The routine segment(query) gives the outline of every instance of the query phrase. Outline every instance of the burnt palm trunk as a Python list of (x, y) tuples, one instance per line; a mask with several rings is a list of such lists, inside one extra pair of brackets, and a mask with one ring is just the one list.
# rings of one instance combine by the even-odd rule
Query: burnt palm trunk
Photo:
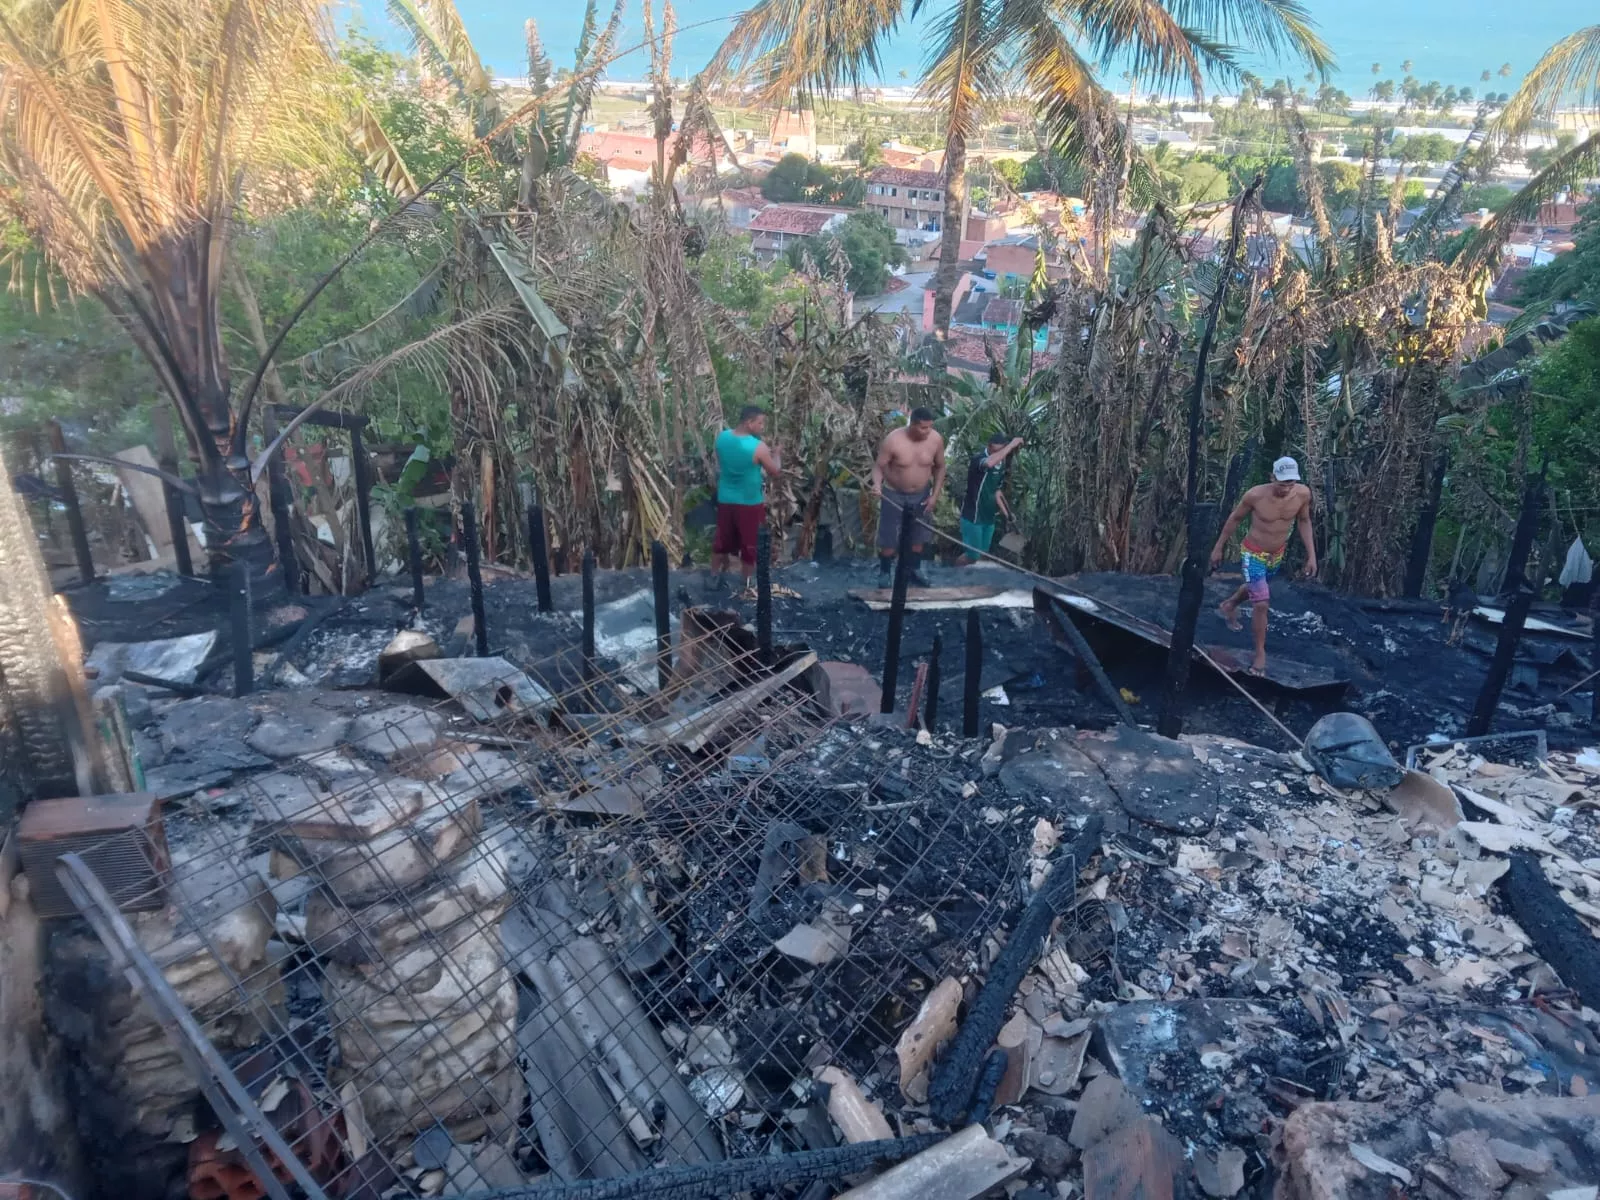
[(6, 469), (0, 482), (0, 759), (6, 766), (0, 773), (0, 821), (27, 799), (72, 795), (86, 789), (84, 720), (69, 680), (78, 665), (66, 662), (61, 641), (53, 634), (59, 615), (51, 611), (54, 603), (31, 521), (17, 493), (10, 487), (11, 473)]
[(935, 274), (934, 331), (939, 340), (947, 339), (953, 311), (953, 296), (960, 274), (960, 245), (962, 241), (966, 195), (965, 167), (966, 155), (965, 138), (952, 128), (947, 139), (945, 166), (944, 209), (942, 220), (939, 265)]

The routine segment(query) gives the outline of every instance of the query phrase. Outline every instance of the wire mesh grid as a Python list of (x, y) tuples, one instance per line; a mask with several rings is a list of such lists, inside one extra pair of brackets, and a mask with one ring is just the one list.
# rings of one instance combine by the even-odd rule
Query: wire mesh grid
[[(990, 826), (930, 754), (911, 755), (867, 725), (821, 715), (810, 657), (787, 651), (766, 663), (743, 628), (716, 615), (685, 623), (670, 688), (643, 693), (636, 669), (605, 672), (571, 661), (549, 676), (584, 681), (530, 706), (504, 683), (460, 701), (381, 707), (356, 720), (347, 743), (247, 780), (227, 795), (167, 810), (165, 908), (125, 914), (137, 940), (328, 1197), (452, 1194), (537, 1181), (599, 1178), (831, 1144), (815, 1074), (831, 1066), (858, 1080), (904, 1132), (908, 1127), (894, 1043), (939, 979), (981, 970), (998, 947), (986, 938), (1023, 893), (1022, 860), (1013, 837)], [(243, 1198), (264, 1194), (235, 1141), (219, 1126), (151, 1008), (106, 985), (91, 934), (75, 929), (57, 940), (58, 974), (78, 999), (80, 1042), (97, 1041), (104, 1120), (131, 1135), (183, 1147), (190, 1196)]]

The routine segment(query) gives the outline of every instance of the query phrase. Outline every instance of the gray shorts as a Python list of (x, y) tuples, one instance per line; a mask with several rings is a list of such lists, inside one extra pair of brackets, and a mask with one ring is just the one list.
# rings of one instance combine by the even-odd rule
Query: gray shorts
[(902, 509), (910, 507), (916, 518), (913, 528), (913, 545), (925, 546), (933, 540), (933, 530), (922, 508), (931, 492), (931, 484), (916, 492), (901, 492), (883, 486), (876, 546), (881, 550), (894, 550), (898, 548)]

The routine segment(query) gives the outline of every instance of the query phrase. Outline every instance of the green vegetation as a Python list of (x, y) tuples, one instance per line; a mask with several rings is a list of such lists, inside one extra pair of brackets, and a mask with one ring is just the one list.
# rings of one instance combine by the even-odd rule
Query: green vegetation
[[(719, 109), (709, 80), (672, 81), (659, 37), (650, 83), (633, 96), (593, 95), (592, 82), (619, 34), (592, 8), (574, 68), (559, 81), (536, 37), (530, 38), (526, 102), (493, 89), (448, 0), (399, 5), (417, 59), (347, 36), (333, 56), (304, 38), (311, 0), (269, 5), (287, 46), (263, 48), (277, 102), (305, 110), (242, 113), (266, 139), (260, 151), (206, 160), (206, 104), (187, 105), (186, 179), (207, 181), (157, 229), (79, 170), (72, 214), (32, 183), (55, 167), (61, 128), (84, 133), (111, 168), (110, 188), (157, 185), (135, 146), (117, 141), (110, 70), (92, 39), (62, 46), (61, 0), (35, 0), (20, 49), (62, 95), (68, 124), (51, 128), (0, 115), (0, 170), (20, 218), (3, 235), (18, 292), (0, 300), (0, 390), (26, 426), (45, 413), (78, 417), (90, 448), (114, 449), (144, 435), (153, 403), (172, 403), (205, 483), (215, 529), (255, 529), (241, 458), (261, 459), (268, 402), (361, 410), (374, 437), (452, 464), (455, 494), (479, 499), (486, 552), (504, 563), (524, 558), (524, 484), (547, 502), (557, 545), (616, 565), (640, 561), (655, 536), (682, 551), (685, 507), (704, 484), (705, 433), (747, 400), (768, 405), (792, 475), (774, 494), (774, 522), (804, 554), (827, 491), (865, 473), (886, 411), (931, 399), (962, 438), (998, 425), (1031, 433), (1016, 479), (1031, 566), (1171, 570), (1181, 549), (1186, 452), (1180, 431), (1217, 263), (1190, 251), (1188, 204), (1225, 209), (1259, 174), (1264, 207), (1302, 216), (1315, 232), (1263, 263), (1219, 312), (1200, 475), (1203, 495), (1218, 495), (1227, 463), (1246, 446), (1298, 455), (1324, 498), (1317, 517), (1331, 583), (1375, 592), (1395, 588), (1426, 461), (1451, 450), (1450, 528), (1469, 531), (1467, 565), (1492, 556), (1524, 469), (1547, 451), (1568, 526), (1600, 510), (1593, 397), (1600, 378), (1600, 322), (1581, 323), (1481, 389), (1457, 386), (1504, 230), (1600, 166), (1594, 138), (1529, 156), (1543, 171), (1526, 190), (1469, 182), (1459, 204), (1499, 210), (1488, 230), (1449, 240), (1437, 205), (1399, 232), (1373, 154), (1437, 166), (1456, 145), (1435, 133), (1382, 144), (1393, 113), (1350, 118), (1350, 97), (1315, 82), (1246, 80), (1263, 107), (1213, 108), (1222, 149), (1188, 156), (1127, 146), (1128, 117), (1080, 62), (1061, 63), (1038, 51), (1040, 7), (936, 4), (929, 104), (907, 107), (837, 100), (885, 33), (855, 5), (850, 36), (793, 43), (787, 23), (817, 18), (816, 5), (753, 6), (729, 50), (734, 59), (797, 43), (819, 48), (779, 62), (788, 85), (815, 94), (819, 140), (850, 148), (853, 166), (830, 169), (789, 155), (761, 184), (769, 199), (859, 205), (864, 169), (890, 137), (950, 148), (955, 177), (979, 203), (1046, 189), (1090, 202), (1069, 252), (1007, 288), (1027, 301), (1028, 326), (984, 384), (947, 375), (942, 340), (886, 317), (846, 320), (845, 292), (878, 294), (903, 253), (881, 217), (861, 211), (767, 267), (679, 195), (699, 197), (698, 164), (662, 159), (644, 193), (622, 202), (604, 192), (575, 150), (584, 124), (630, 114), (659, 142), (769, 124), (766, 111)], [(216, 78), (224, 0), (136, 0), (168, 34), (184, 28), (196, 60), (151, 93), (191, 101)], [(1531, 320), (1554, 300), (1600, 301), (1600, 215), (1586, 216), (1574, 252), (1526, 279)], [(1104, 47), (1152, 55), (1153, 74), (1170, 82), (1211, 60), (1199, 33), (1156, 46), (1077, 0), (1068, 6)], [(1211, 15), (1243, 19), (1241, 42), (1319, 57), (1315, 36), (1281, 5), (1265, 15), (1226, 0)], [(1504, 103), (1485, 142), (1507, 156), (1571, 74), (1549, 69)], [(1472, 90), (1406, 79), (1395, 90), (1416, 123), (1476, 120)], [(191, 305), (164, 257), (174, 246), (219, 299), (214, 312)], [(320, 588), (344, 587), (311, 535), (298, 553)], [(159, 331), (112, 316), (148, 294), (163, 298)], [(156, 82), (169, 59), (144, 46), (125, 59)], [(1030, 104), (1014, 112), (1016, 70), (1028, 70)], [(1410, 180), (1398, 200), (1423, 209), (1428, 187)], [(297, 494), (297, 526), (328, 497)], [(300, 312), (308, 287), (339, 264), (318, 300)], [(992, 145), (1038, 151), (1023, 161), (984, 153)], [(218, 228), (229, 235), (215, 256), (205, 240)], [(381, 494), (402, 505), (404, 481)], [(1327, 160), (1329, 142), (1354, 158)]]
[(794, 152), (783, 156), (761, 182), (761, 190), (766, 199), (775, 202), (802, 202), (853, 207), (859, 206), (865, 195), (865, 178), (859, 171), (837, 171)]
[(849, 215), (837, 230), (792, 243), (785, 254), (789, 265), (797, 271), (809, 266), (825, 273), (833, 269), (842, 269), (846, 286), (857, 295), (872, 296), (882, 292), (887, 283), (891, 267), (905, 262), (905, 250), (895, 242), (893, 228), (879, 214), (863, 212)]
[(1600, 311), (1600, 205), (1591, 202), (1580, 218), (1575, 230), (1575, 249), (1529, 272), (1522, 281), (1520, 299), (1523, 304), (1541, 310), (1561, 301), (1573, 301), (1591, 305)]

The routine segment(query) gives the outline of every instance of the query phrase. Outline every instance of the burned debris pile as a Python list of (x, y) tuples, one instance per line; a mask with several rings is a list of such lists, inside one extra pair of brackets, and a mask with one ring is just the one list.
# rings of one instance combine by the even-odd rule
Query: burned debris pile
[[(575, 648), (452, 658), (427, 636), (362, 646), (377, 687), (158, 700), (140, 723), (167, 801), (138, 835), (160, 845), (144, 895), (118, 894), (139, 958), (173, 993), (132, 995), (115, 955), (82, 923), (62, 921), (53, 936), (46, 1007), (71, 1056), (102, 1178), (131, 1181), (125, 1194), (236, 1200), (296, 1192), (348, 1200), (485, 1193), (534, 1197), (762, 1195), (863, 1200), (1158, 1196), (1543, 1198), (1600, 1181), (1591, 1089), (1600, 1089), (1593, 934), (1600, 920), (1600, 760), (1525, 738), (1427, 744), (1354, 787), (1337, 787), (1325, 755), (1276, 752), (1210, 734), (1169, 741), (1126, 724), (1108, 730), (991, 728), (977, 740), (906, 728), (904, 716), (862, 717), (857, 676), (799, 646), (767, 648), (730, 613), (681, 610), (670, 675), (614, 640), (617, 664)], [(190, 1015), (239, 1090), (230, 1094), (174, 1050), (186, 1029), (164, 1003)]]

